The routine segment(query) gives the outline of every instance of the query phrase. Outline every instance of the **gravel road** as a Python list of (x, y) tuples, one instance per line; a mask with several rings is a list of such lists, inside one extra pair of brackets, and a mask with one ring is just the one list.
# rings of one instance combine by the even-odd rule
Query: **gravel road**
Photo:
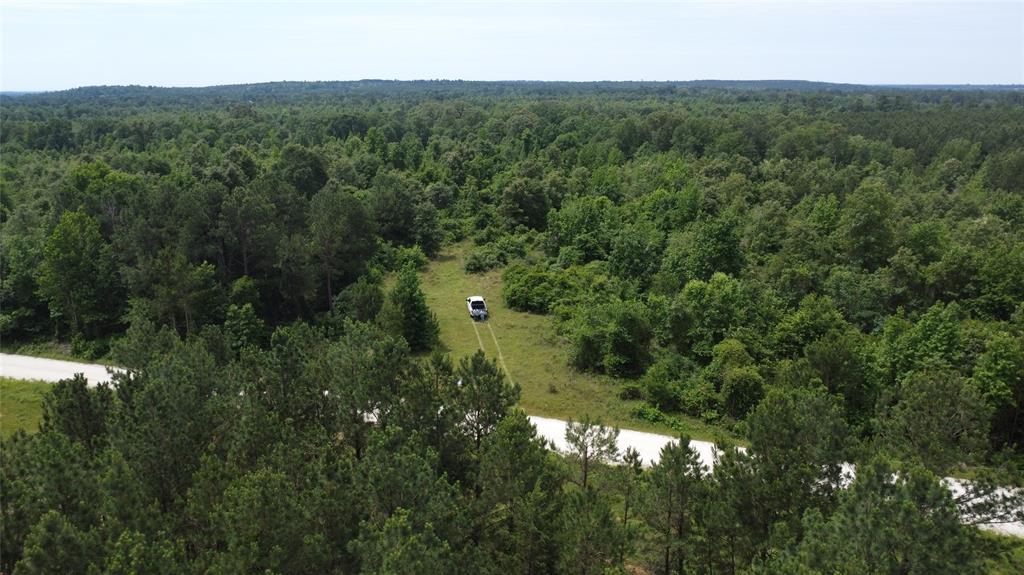
[[(0, 354), (0, 376), (26, 380), (40, 380), (54, 382), (72, 377), (77, 373), (83, 373), (92, 385), (110, 380), (110, 371), (116, 371), (116, 368), (106, 366), (7, 354)], [(631, 446), (639, 452), (646, 466), (657, 461), (662, 447), (670, 442), (676, 442), (679, 438), (651, 433), (622, 429), (619, 436), (620, 452)], [(537, 428), (538, 434), (551, 442), (556, 449), (564, 452), (569, 448), (565, 440), (566, 421), (530, 415), (530, 419)], [(715, 462), (714, 443), (701, 441), (691, 441), (691, 446), (696, 449), (704, 465), (710, 470)], [(988, 525), (983, 528), (1014, 536), (1024, 537), (1024, 523), (1009, 523), (1000, 525)], [(947, 477), (946, 481), (955, 495), (963, 490), (961, 480)]]
[(41, 380), (49, 382), (54, 382), (72, 377), (77, 373), (83, 373), (91, 385), (111, 381), (107, 366), (96, 364), (90, 364), (25, 356), (8, 354), (0, 354), (0, 376), (16, 379), (27, 380)]

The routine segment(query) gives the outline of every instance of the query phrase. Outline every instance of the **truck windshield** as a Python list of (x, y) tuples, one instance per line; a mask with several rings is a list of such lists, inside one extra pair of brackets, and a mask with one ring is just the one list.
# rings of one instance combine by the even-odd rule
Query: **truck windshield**
[(470, 306), (474, 309), (485, 309), (485, 303), (481, 301), (473, 301)]

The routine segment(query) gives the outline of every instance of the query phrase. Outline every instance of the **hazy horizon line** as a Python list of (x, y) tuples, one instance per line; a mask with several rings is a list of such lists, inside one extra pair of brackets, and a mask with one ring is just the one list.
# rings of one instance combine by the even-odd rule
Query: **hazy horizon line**
[(297, 84), (332, 83), (386, 82), (401, 83), (430, 82), (456, 82), (490, 84), (515, 83), (553, 84), (667, 84), (713, 82), (732, 82), (755, 83), (783, 82), (888, 88), (969, 87), (980, 87), (1024, 88), (1024, 83), (964, 83), (936, 82), (914, 83), (866, 83), (796, 78), (703, 78), (659, 80), (637, 79), (593, 79), (587, 80), (565, 79), (491, 79), (485, 80), (461, 78), (415, 78), (407, 79), (366, 77), (357, 79), (339, 79), (263, 80), (248, 82), (232, 82), (220, 84), (85, 84), (55, 89), (35, 89), (1, 88), (0, 94), (37, 94), (54, 93), (93, 88), (143, 88), (166, 89), (198, 89), (292, 83)]

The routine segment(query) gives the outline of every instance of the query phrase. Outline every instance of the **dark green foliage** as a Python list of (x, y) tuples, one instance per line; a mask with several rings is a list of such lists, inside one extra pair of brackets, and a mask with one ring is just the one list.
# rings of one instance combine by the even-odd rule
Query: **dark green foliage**
[(523, 237), (504, 235), (486, 244), (476, 246), (467, 256), (465, 264), (465, 271), (469, 273), (477, 273), (487, 271), (494, 268), (503, 266), (515, 259), (524, 257), (526, 253)]
[(89, 535), (78, 529), (57, 511), (52, 510), (43, 515), (24, 540), (24, 557), (16, 564), (15, 573), (28, 575), (54, 573), (84, 573), (97, 555), (95, 543)]
[(46, 320), (49, 316), (47, 301), (38, 297), (37, 271), (43, 256), (42, 243), (39, 234), (27, 235), (14, 235), (6, 233), (0, 242), (0, 297), (5, 304), (0, 311), (0, 335), (6, 338), (36, 335), (46, 324)]
[(663, 573), (686, 573), (698, 568), (699, 561), (696, 557), (696, 547), (697, 539), (694, 535), (699, 528), (699, 515), (698, 506), (706, 494), (702, 491), (707, 488), (703, 481), (704, 470), (697, 452), (689, 446), (689, 437), (681, 436), (678, 443), (671, 443), (662, 448), (659, 461), (653, 466), (644, 488), (640, 510), (641, 515), (647, 524), (652, 527), (657, 535), (657, 544), (664, 561), (660, 561)]
[(575, 317), (575, 323), (568, 327), (568, 337), (570, 341), (570, 358), (574, 365), (581, 369), (597, 371), (619, 376), (635, 377), (643, 373), (650, 361), (650, 343), (653, 335), (648, 317), (649, 312), (641, 302), (623, 302), (619, 301), (595, 306), (585, 311), (583, 317)]
[(613, 241), (609, 258), (610, 270), (615, 274), (625, 279), (636, 279), (643, 285), (648, 284), (660, 265), (665, 239), (664, 234), (649, 221), (642, 221), (632, 225), (626, 226), (618, 233)]
[(280, 160), (276, 168), (281, 174), (286, 182), (293, 186), (298, 192), (307, 197), (311, 197), (321, 189), (327, 181), (327, 176), (320, 156), (315, 152), (303, 146), (295, 144), (287, 144), (281, 150)]
[(404, 338), (413, 351), (428, 351), (436, 342), (439, 330), (436, 318), (427, 305), (425, 297), (420, 287), (418, 276), (414, 268), (407, 266), (398, 275), (397, 280), (381, 310), (382, 324), (391, 332)]
[(843, 208), (838, 230), (840, 244), (848, 258), (868, 269), (872, 270), (884, 264), (893, 253), (894, 245), (894, 233), (891, 218), (894, 205), (894, 201), (884, 182), (876, 179), (867, 179), (849, 196)]
[(506, 269), (502, 275), (503, 283), (503, 296), (508, 306), (513, 309), (537, 313), (546, 313), (552, 310), (555, 304), (562, 298), (576, 290), (576, 284), (567, 275), (556, 270), (548, 270), (538, 266), (530, 267), (523, 264), (513, 264)]
[(90, 448), (98, 448), (105, 440), (107, 421), (110, 415), (113, 399), (110, 388), (105, 385), (94, 389), (89, 389), (85, 377), (80, 374), (73, 379), (58, 382), (44, 400), (42, 430), (59, 433), (71, 440)]
[(493, 557), (498, 563), (498, 572), (554, 572), (559, 555), (558, 522), (564, 503), (560, 493), (564, 480), (562, 472), (552, 460), (537, 437), (536, 432), (523, 412), (513, 410), (485, 440), (479, 468), (480, 502), (499, 511), (489, 520), (495, 529), (485, 531), (487, 545), (494, 551)]
[(659, 280), (661, 290), (670, 292), (682, 287), (692, 280), (709, 280), (714, 273), (737, 274), (742, 267), (742, 254), (736, 229), (736, 222), (731, 218), (723, 216), (695, 224), (684, 232), (676, 235), (670, 239), (661, 268)]
[(839, 489), (845, 455), (852, 447), (850, 433), (836, 400), (821, 388), (804, 388), (788, 389), (776, 388), (769, 391), (747, 418), (748, 433), (751, 443), (750, 451), (758, 461), (755, 473), (761, 491), (752, 495), (759, 500), (761, 526), (766, 529), (779, 522), (791, 533), (798, 528), (803, 511), (813, 508), (831, 509)]
[(310, 232), (313, 258), (320, 268), (320, 274), (325, 284), (325, 291), (328, 302), (333, 302), (336, 286), (345, 285), (355, 280), (364, 271), (366, 263), (374, 254), (377, 247), (372, 236), (373, 229), (367, 212), (362, 203), (351, 191), (330, 186), (317, 193), (310, 202)]
[(355, 282), (346, 287), (334, 300), (331, 313), (340, 318), (349, 318), (357, 321), (366, 322), (372, 321), (380, 311), (384, 301), (384, 295), (379, 284), (375, 282), (366, 276), (362, 276)]
[(861, 468), (849, 490), (842, 494), (836, 512), (826, 520), (817, 510), (805, 515), (804, 530), (808, 535), (796, 549), (769, 561), (764, 572), (812, 573), (817, 572), (940, 574), (981, 573), (978, 533), (960, 523), (957, 510), (948, 491), (929, 472), (914, 467), (895, 469), (885, 461), (875, 460)]
[(1013, 336), (1003, 331), (993, 335), (986, 343), (985, 350), (979, 357), (973, 373), (972, 380), (993, 412), (993, 432), (1008, 444), (1019, 442), (1024, 432), (1024, 339), (1021, 335)]
[(455, 374), (459, 382), (454, 393), (454, 403), (465, 418), (464, 429), (478, 452), (485, 437), (494, 430), (504, 415), (519, 400), (520, 390), (518, 385), (507, 381), (504, 373), (493, 358), (488, 360), (482, 351), (477, 351), (473, 356), (460, 360)]
[(978, 462), (987, 447), (991, 410), (976, 387), (956, 373), (942, 370), (926, 370), (911, 375), (901, 383), (897, 392), (897, 402), (890, 408), (883, 411), (879, 427), (880, 440), (885, 450), (890, 451), (902, 460), (919, 462), (935, 473), (948, 473), (958, 465)]
[(572, 574), (589, 575), (608, 572), (617, 566), (621, 567), (622, 548), (625, 544), (625, 534), (619, 522), (615, 520), (613, 512), (607, 500), (592, 489), (584, 489), (569, 493), (566, 499), (566, 509), (563, 515), (563, 555), (559, 571)]

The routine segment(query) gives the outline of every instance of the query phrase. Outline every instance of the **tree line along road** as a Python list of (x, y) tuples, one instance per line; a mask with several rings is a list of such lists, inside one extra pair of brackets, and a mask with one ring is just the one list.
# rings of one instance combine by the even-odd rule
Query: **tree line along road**
[[(90, 364), (10, 354), (0, 354), (0, 376), (15, 379), (54, 382), (73, 377), (77, 373), (85, 374), (90, 386), (110, 381), (113, 373), (121, 370), (117, 367), (98, 364)], [(622, 429), (617, 437), (620, 453), (628, 448), (637, 449), (646, 466), (657, 461), (661, 450), (666, 444), (678, 441), (675, 437), (639, 431)], [(549, 441), (554, 449), (563, 452), (569, 450), (565, 437), (566, 421), (530, 415), (530, 420), (536, 427), (539, 435)], [(704, 465), (710, 469), (716, 461), (716, 448), (713, 443), (701, 441), (691, 441), (690, 446), (697, 451)], [(985, 528), (1004, 534), (1024, 538), (1024, 523), (1017, 522), (997, 525), (986, 525)], [(946, 482), (954, 493), (962, 492), (963, 481), (947, 477)]]

